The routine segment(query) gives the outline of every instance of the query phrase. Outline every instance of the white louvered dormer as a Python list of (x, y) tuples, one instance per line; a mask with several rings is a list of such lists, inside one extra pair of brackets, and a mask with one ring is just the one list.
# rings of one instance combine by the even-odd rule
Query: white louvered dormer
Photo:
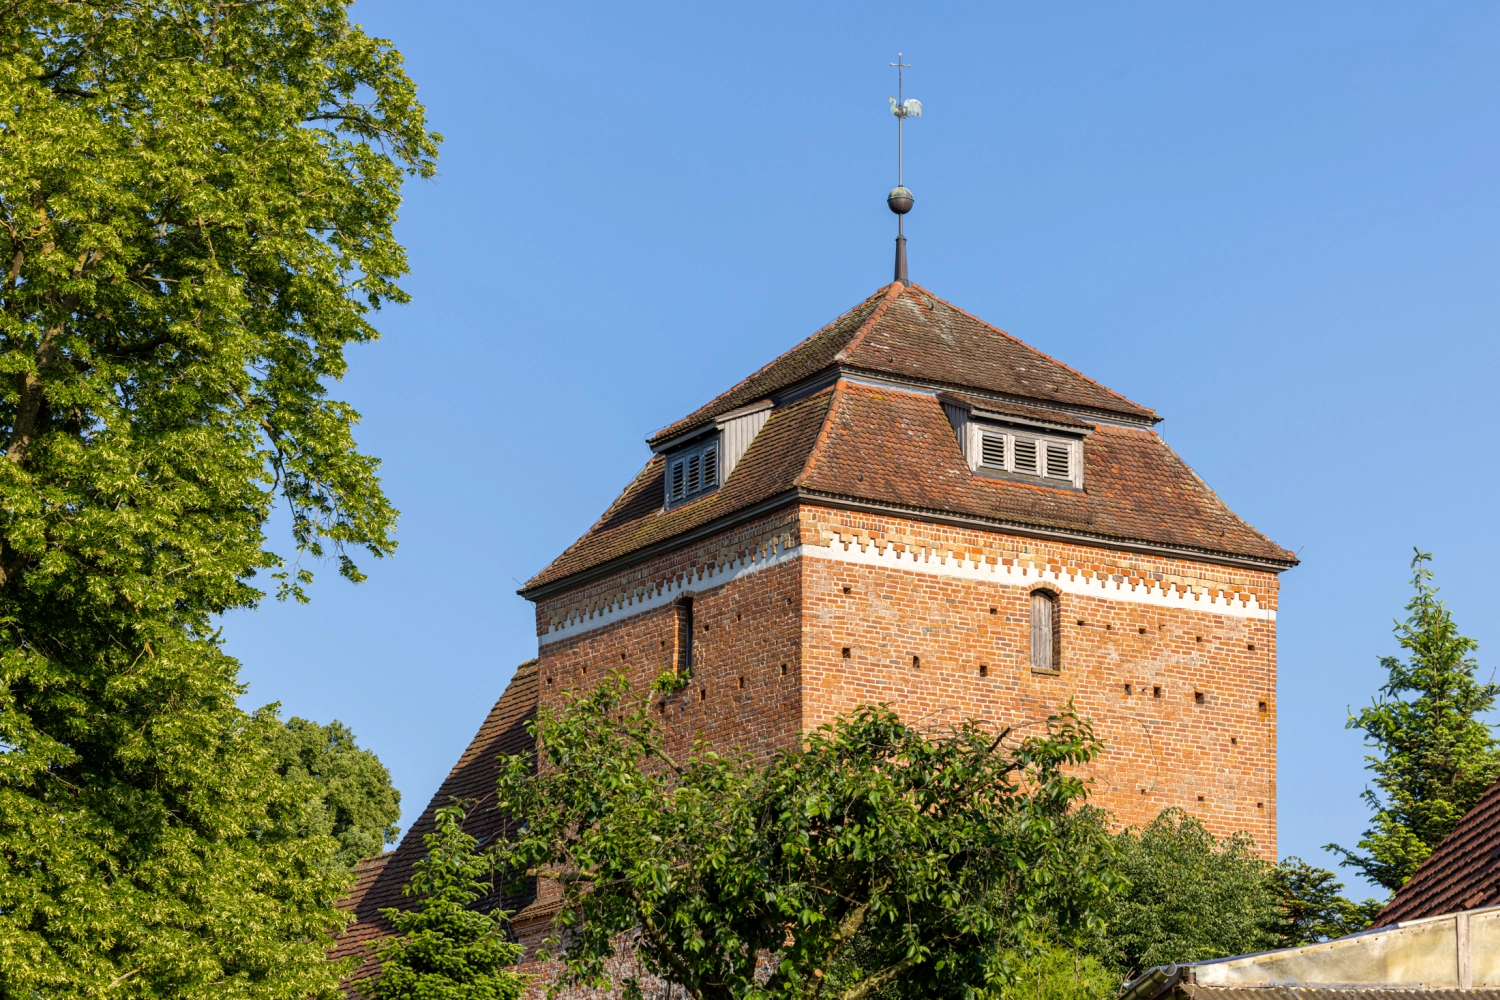
[(984, 400), (944, 393), (940, 398), (969, 467), (976, 473), (1021, 480), (1037, 480), (1075, 489), (1083, 489), (1083, 440), (1093, 430), (1090, 426), (1065, 414), (1001, 403), (992, 404), (993, 409), (986, 408)]
[(970, 425), (970, 433), (977, 436), (979, 461), (973, 468), (1007, 473), (1017, 476), (1057, 481), (1076, 488), (1082, 488), (1082, 441), (1044, 437), (1028, 431), (974, 421)]

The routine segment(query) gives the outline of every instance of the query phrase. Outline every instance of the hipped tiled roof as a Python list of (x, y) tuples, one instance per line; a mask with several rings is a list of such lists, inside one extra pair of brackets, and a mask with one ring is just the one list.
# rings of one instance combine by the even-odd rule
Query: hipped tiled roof
[[(896, 282), (694, 413), (657, 433), (652, 441), (664, 441), (753, 402), (777, 401), (769, 419), (723, 486), (713, 494), (667, 511), (663, 504), (664, 459), (655, 455), (594, 526), (522, 589), (530, 594), (588, 570), (605, 571), (620, 560), (795, 491), (932, 513), (985, 519), (1002, 528), (1050, 530), (1117, 542), (1171, 547), (1210, 557), (1225, 556), (1290, 567), (1296, 558), (1237, 517), (1151, 429), (1157, 415), (917, 287)], [(1083, 491), (973, 474), (965, 462), (941, 402), (944, 398), (994, 413), (1087, 432)], [(816, 389), (824, 377), (833, 385)]]
[[(533, 660), (518, 666), (516, 673), (467, 748), (422, 813), (410, 827), (394, 851), (358, 863), (355, 883), (350, 895), (340, 904), (354, 919), (338, 939), (330, 957), (337, 959), (353, 956), (361, 960), (352, 980), (364, 979), (379, 969), (374, 957), (375, 945), (391, 933), (390, 923), (379, 912), (382, 908), (403, 907), (411, 903), (401, 892), (410, 877), (413, 864), (425, 855), (424, 835), (433, 832), (435, 811), (456, 798), (470, 802), (463, 829), (483, 843), (501, 832), (505, 822), (495, 806), (499, 755), (531, 752), (535, 746), (524, 725), (534, 716), (537, 702), (537, 661)], [(493, 899), (489, 908), (522, 909), (530, 899)]]
[(946, 385), (1154, 422), (1154, 412), (1103, 386), (997, 328), (944, 301), (919, 286), (893, 283), (690, 415), (657, 432), (650, 440), (658, 442), (743, 406), (774, 395), (837, 364), (861, 371)]
[(1460, 911), (1500, 905), (1500, 782), (1483, 795), (1374, 920), (1373, 925), (1380, 926)]

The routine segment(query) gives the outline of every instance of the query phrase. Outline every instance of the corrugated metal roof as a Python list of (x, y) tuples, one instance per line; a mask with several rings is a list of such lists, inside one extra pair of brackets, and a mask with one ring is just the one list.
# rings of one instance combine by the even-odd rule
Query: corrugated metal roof
[(1330, 1000), (1500, 1000), (1500, 988), (1478, 988), (1470, 989), (1444, 988), (1428, 989), (1424, 988), (1305, 986), (1222, 987), (1180, 984), (1175, 992), (1197, 1000)]

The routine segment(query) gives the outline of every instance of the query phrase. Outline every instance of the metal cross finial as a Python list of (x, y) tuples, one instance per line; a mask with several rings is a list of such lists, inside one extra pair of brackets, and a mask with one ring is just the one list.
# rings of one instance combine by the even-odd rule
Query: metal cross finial
[(898, 61), (888, 64), (898, 69), (898, 103), (902, 95), (902, 85), (903, 83), (902, 76), (904, 68), (911, 68), (910, 64), (906, 64), (901, 61), (903, 57), (903, 53), (898, 52)]

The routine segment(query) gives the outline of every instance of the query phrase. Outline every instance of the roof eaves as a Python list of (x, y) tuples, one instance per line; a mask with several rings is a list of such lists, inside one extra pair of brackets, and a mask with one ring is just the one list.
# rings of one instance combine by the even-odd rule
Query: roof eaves
[(1288, 570), (1298, 565), (1298, 559), (1279, 560), (1192, 546), (1174, 545), (1129, 537), (1036, 525), (1004, 518), (987, 517), (939, 509), (876, 501), (829, 492), (798, 488), (799, 500), (856, 511), (890, 514), (959, 527), (976, 527), (1030, 537), (1117, 548), (1149, 554), (1169, 556), (1278, 573)]
[(772, 408), (775, 404), (772, 399), (764, 399), (759, 401), (740, 407), (681, 430), (665, 438), (661, 438), (655, 435), (647, 437), (646, 442), (653, 453), (660, 453), (713, 429), (721, 428), (728, 422), (736, 418)]
[(840, 377), (870, 385), (927, 392), (934, 395), (945, 393), (959, 394), (1032, 408), (1053, 409), (1092, 423), (1108, 423), (1122, 426), (1149, 429), (1162, 422), (1163, 418), (1142, 408), (1135, 411), (1112, 410), (1072, 403), (1061, 405), (1015, 394), (1004, 394), (976, 387), (896, 375), (879, 370), (839, 364), (837, 371)]

